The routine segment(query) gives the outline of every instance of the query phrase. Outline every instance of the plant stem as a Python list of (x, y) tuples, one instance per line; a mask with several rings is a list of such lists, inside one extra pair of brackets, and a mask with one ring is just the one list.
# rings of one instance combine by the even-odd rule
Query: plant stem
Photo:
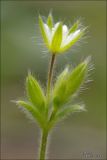
[(44, 130), (43, 129), (42, 136), (42, 137), (40, 149), (40, 156), (39, 160), (45, 160), (46, 150), (47, 140), (48, 136), (48, 132), (47, 132)]
[[(47, 100), (46, 111), (46, 115), (48, 121), (48, 113), (50, 101), (50, 92), (52, 79), (53, 71), (55, 60), (55, 54), (52, 54), (52, 56), (50, 62), (48, 75), (47, 86), (47, 94), (46, 92), (47, 96)], [(45, 160), (46, 151), (47, 141), (48, 136), (49, 132), (47, 128), (47, 130), (45, 129), (43, 129), (42, 132), (42, 138), (41, 142), (40, 151), (39, 160)]]
[(49, 98), (51, 86), (52, 79), (53, 71), (55, 60), (55, 54), (52, 54), (52, 56), (50, 62), (48, 75), (47, 88), (47, 95)]
[(47, 91), (46, 95), (47, 93), (46, 97), (47, 95), (47, 100), (46, 111), (46, 115), (48, 118), (48, 111), (50, 100), (50, 92), (52, 80), (53, 72), (55, 60), (55, 54), (52, 54), (50, 61), (48, 74), (47, 87)]

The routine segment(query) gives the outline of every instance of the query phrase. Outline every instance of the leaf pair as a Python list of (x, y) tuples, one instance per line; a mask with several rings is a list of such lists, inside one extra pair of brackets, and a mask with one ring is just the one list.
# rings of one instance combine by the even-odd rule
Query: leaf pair
[(86, 74), (88, 70), (88, 68), (89, 58), (87, 58), (84, 62), (80, 63), (77, 67), (72, 70), (74, 71), (69, 71), (69, 69), (67, 68), (59, 75), (57, 80), (55, 84), (55, 86), (53, 92), (53, 104), (55, 108), (59, 108), (63, 105), (68, 102), (71, 97), (78, 91), (86, 76)]
[(40, 126), (43, 128), (45, 124), (45, 100), (46, 102), (44, 94), (41, 87), (40, 86), (36, 79), (30, 74), (29, 74), (26, 80), (26, 86), (27, 96), (29, 101), (28, 102), (22, 101), (17, 101), (17, 104), (24, 108), (26, 110), (31, 114), (34, 119), (36, 119)]
[[(71, 71), (68, 67), (59, 75), (54, 86), (52, 94), (52, 110), (51, 115), (46, 115), (46, 110), (47, 108), (46, 103), (47, 105), (47, 100), (44, 94), (43, 90), (35, 78), (30, 74), (28, 74), (28, 76), (26, 80), (26, 86), (27, 96), (28, 102), (22, 101), (17, 101), (17, 104), (21, 106), (32, 115), (33, 118), (37, 120), (42, 129), (43, 128), (47, 126), (48, 126), (49, 129), (58, 121), (65, 118), (66, 117), (70, 114), (74, 112), (80, 111), (84, 110), (84, 107), (81, 105), (76, 104), (72, 105), (66, 105), (70, 102), (68, 101), (73, 98), (73, 97), (77, 92), (84, 81), (85, 78), (87, 74), (88, 68), (88, 64), (90, 60), (90, 58), (88, 58), (85, 60), (76, 67)], [(50, 106), (48, 106), (48, 110), (50, 110)]]
[(88, 66), (90, 59), (90, 57), (89, 57), (81, 63), (71, 71), (70, 71), (68, 67), (66, 68), (65, 69), (58, 77), (53, 90), (53, 111), (51, 115), (49, 127), (50, 128), (58, 121), (65, 118), (66, 117), (70, 114), (74, 112), (81, 111), (83, 111), (85, 106), (76, 104), (72, 105), (66, 105), (69, 103), (70, 99), (73, 99), (73, 96), (77, 93), (84, 81), (86, 77), (88, 70)]

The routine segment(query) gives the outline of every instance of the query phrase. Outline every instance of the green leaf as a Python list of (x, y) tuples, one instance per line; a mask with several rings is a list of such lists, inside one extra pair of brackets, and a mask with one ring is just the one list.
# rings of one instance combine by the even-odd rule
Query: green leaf
[(77, 104), (75, 105), (67, 106), (63, 109), (59, 111), (56, 115), (56, 119), (59, 120), (66, 118), (66, 117), (75, 112), (85, 111), (85, 109), (83, 105), (79, 105)]
[(53, 118), (49, 121), (49, 125), (48, 126), (49, 130), (59, 121), (60, 121), (66, 118), (71, 114), (75, 112), (77, 112), (86, 111), (84, 107), (84, 105), (80, 105), (76, 104), (74, 105), (66, 106), (61, 110), (58, 111), (54, 117), (53, 115)]
[(68, 78), (67, 81), (67, 85), (66, 96), (69, 97), (76, 93), (79, 89), (80, 87), (83, 83), (87, 74), (88, 69), (88, 65), (90, 58), (88, 57), (85, 61), (81, 63), (70, 73)]
[(77, 92), (80, 88), (80, 87), (83, 83), (85, 79), (88, 69), (89, 58), (88, 58), (83, 62), (81, 63), (75, 68), (71, 71), (68, 71), (68, 69), (62, 72), (60, 76), (58, 78), (55, 84), (53, 91), (53, 102), (54, 108), (56, 108), (60, 109), (64, 104), (68, 102), (73, 95), (77, 93)]
[[(24, 101), (19, 100), (19, 101), (16, 102), (19, 106), (23, 108), (26, 114), (29, 113), (30, 113), (35, 120), (37, 120), (37, 121), (41, 127), (42, 129), (44, 126), (44, 122), (45, 122), (43, 118), (43, 117), (35, 107), (29, 103)], [(26, 113), (26, 111), (27, 111), (27, 112)]]
[(47, 25), (48, 25), (51, 30), (53, 26), (53, 19), (51, 14), (49, 14), (47, 21)]
[(53, 53), (57, 53), (60, 47), (62, 40), (62, 23), (60, 22), (55, 29), (52, 40), (51, 45), (51, 50)]
[(49, 46), (49, 41), (47, 32), (43, 21), (40, 15), (39, 18), (39, 24), (42, 35), (43, 38), (45, 43), (47, 46), (48, 48)]
[(32, 101), (32, 104), (36, 107), (37, 107), (40, 112), (44, 112), (45, 110), (45, 97), (41, 87), (40, 86), (36, 79), (30, 74), (29, 74), (26, 80), (26, 84), (27, 94), (30, 101), (31, 103)]
[(79, 20), (77, 20), (69, 30), (68, 35), (69, 35), (77, 30), (79, 25)]
[(53, 99), (54, 107), (56, 108), (60, 106), (65, 102), (65, 97), (66, 87), (68, 72), (68, 67), (66, 67), (63, 72), (59, 75), (55, 84), (53, 92)]

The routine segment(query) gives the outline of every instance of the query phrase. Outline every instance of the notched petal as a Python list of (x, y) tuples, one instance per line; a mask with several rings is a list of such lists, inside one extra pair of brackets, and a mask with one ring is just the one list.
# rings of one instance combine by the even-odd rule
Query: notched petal
[(84, 34), (84, 30), (79, 30), (75, 31), (74, 33), (72, 33), (68, 36), (63, 44), (61, 44), (60, 51), (61, 52), (63, 52), (67, 50), (73, 46), (83, 35)]

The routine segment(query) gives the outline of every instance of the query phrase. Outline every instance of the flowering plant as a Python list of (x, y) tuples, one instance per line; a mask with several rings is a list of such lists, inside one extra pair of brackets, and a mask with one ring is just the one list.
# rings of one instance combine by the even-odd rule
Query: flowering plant
[(89, 57), (87, 58), (73, 69), (71, 71), (70, 67), (66, 67), (59, 75), (56, 79), (55, 84), (52, 85), (52, 78), (55, 59), (57, 55), (69, 49), (73, 45), (84, 35), (85, 29), (86, 28), (80, 28), (79, 25), (79, 21), (77, 21), (69, 30), (68, 27), (64, 24), (63, 26), (62, 22), (58, 22), (55, 24), (53, 24), (53, 19), (51, 14), (50, 13), (47, 19), (47, 22), (43, 22), (43, 21), (40, 15), (39, 18), (39, 23), (41, 32), (45, 43), (51, 53), (51, 57), (48, 75), (47, 87), (45, 93), (41, 86), (38, 82), (36, 78), (33, 77), (31, 73), (29, 73), (26, 79), (26, 87), (27, 99), (26, 101), (20, 100), (19, 99), (16, 103), (23, 108), (25, 112), (30, 114), (33, 119), (37, 122), (41, 129), (42, 134), (42, 138), (40, 148), (39, 160), (44, 160), (46, 156), (46, 149), (48, 137), (49, 134), (54, 125), (59, 121), (65, 118), (72, 113), (76, 112), (83, 111), (85, 110), (84, 105), (76, 104), (73, 103), (73, 99), (77, 94), (81, 86), (85, 80), (86, 76), (88, 72), (90, 58)]
[(76, 21), (73, 26), (72, 25), (70, 29), (68, 29), (68, 28), (64, 23), (64, 26), (62, 22), (58, 22), (54, 24), (53, 23), (53, 19), (51, 14), (50, 13), (47, 19), (47, 22), (43, 22), (43, 21), (40, 15), (39, 18), (39, 22), (41, 31), (44, 41), (46, 45), (50, 51), (51, 53), (56, 54), (61, 53), (67, 50), (75, 44), (83, 35), (86, 28), (79, 28), (80, 24), (79, 21)]

